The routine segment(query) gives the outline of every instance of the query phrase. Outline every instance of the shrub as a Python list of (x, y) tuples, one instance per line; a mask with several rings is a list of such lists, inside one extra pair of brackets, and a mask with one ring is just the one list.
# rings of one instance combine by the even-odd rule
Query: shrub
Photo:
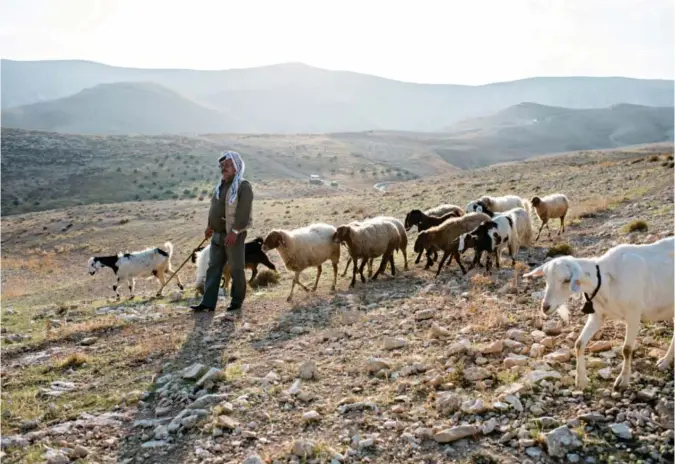
[(659, 161), (659, 156), (655, 155), (654, 155), (649, 158), (650, 163), (651, 162), (655, 162)]
[(635, 232), (647, 232), (648, 230), (648, 225), (645, 221), (641, 220), (633, 220), (625, 226), (625, 230), (630, 233)]
[(258, 273), (255, 279), (251, 281), (251, 288), (267, 287), (271, 285), (275, 285), (279, 283), (279, 274), (273, 271), (265, 269)]
[(573, 249), (569, 244), (565, 243), (560, 243), (554, 245), (550, 247), (545, 257), (552, 257), (568, 255), (573, 255)]

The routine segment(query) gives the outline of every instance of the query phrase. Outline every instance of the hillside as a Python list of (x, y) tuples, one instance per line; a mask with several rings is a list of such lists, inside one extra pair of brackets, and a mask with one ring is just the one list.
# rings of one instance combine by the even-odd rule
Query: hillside
[[(433, 152), (422, 146), (400, 147), (393, 140), (374, 147), (358, 144), (329, 135), (212, 135), (199, 137), (110, 135), (106, 136), (88, 136), (3, 128), (1, 141), (2, 195), (2, 215), (95, 203), (112, 203), (126, 201), (204, 198), (210, 194), (218, 177), (216, 162), (219, 153), (229, 148), (241, 151), (247, 164), (247, 177), (255, 183), (257, 197), (275, 197), (328, 195), (352, 188), (370, 188), (377, 182), (409, 179), (458, 170)], [(308, 185), (309, 174), (318, 174), (327, 180), (340, 182), (338, 187)]]
[[(491, 277), (477, 269), (463, 276), (454, 262), (437, 276), (414, 263), (414, 229), (409, 232), (408, 271), (399, 252), (395, 255), (396, 272), (348, 289), (349, 278), (338, 277), (336, 294), (329, 291), (333, 272), (326, 263), (315, 294), (296, 289), (293, 303), (286, 303), (292, 277), (275, 250), (268, 254), (281, 273), (277, 286), (251, 288), (241, 314), (224, 314), (225, 298), (214, 313), (191, 314), (186, 307), (194, 302), (194, 266), (189, 263), (179, 272), (187, 290), (178, 293), (175, 281), (166, 286), (164, 298), (152, 299), (159, 286), (156, 281), (136, 279), (136, 300), (113, 301), (111, 270), (89, 276), (85, 267), (89, 256), (175, 243), (174, 267), (183, 262), (202, 235), (208, 205), (195, 200), (79, 206), (2, 218), (2, 461), (8, 463), (52, 461), (186, 463), (409, 462), (479, 464), (513, 464), (571, 462), (664, 463), (673, 461), (673, 370), (659, 371), (654, 363), (665, 354), (673, 335), (673, 321), (643, 323), (633, 354), (630, 387), (613, 391), (612, 384), (620, 369), (625, 324), (607, 321), (590, 343), (585, 355), (590, 383), (584, 390), (575, 386), (574, 344), (585, 322), (580, 301), (570, 301), (571, 321), (565, 325), (557, 315), (545, 319), (538, 313), (545, 282), (521, 277), (556, 251), (595, 257), (618, 243), (649, 243), (674, 232), (672, 144), (664, 155), (662, 148), (623, 149), (569, 154), (451, 173), (393, 186), (385, 193), (342, 192), (332, 197), (265, 199), (257, 201), (251, 238), (278, 227), (293, 228), (320, 221), (337, 225), (378, 213), (403, 218), (408, 211), (448, 202), (461, 205), (484, 194), (516, 194), (526, 198), (562, 190), (572, 202), (565, 235), (549, 239), (545, 232), (534, 246), (521, 249), (515, 270), (507, 258)], [(315, 270), (307, 269), (300, 278), (304, 283), (314, 282)], [(341, 274), (347, 258), (343, 253), (338, 267)]]
[[(1, 60), (2, 109), (64, 98), (103, 84), (137, 81), (154, 83), (170, 89), (204, 106), (218, 109), (235, 118), (242, 124), (242, 131), (269, 133), (308, 133), (374, 130), (435, 131), (468, 118), (485, 116), (525, 101), (546, 105), (576, 108), (600, 108), (622, 103), (652, 106), (673, 106), (673, 81), (620, 78), (562, 77), (546, 77), (477, 86), (414, 84), (345, 71), (330, 71), (296, 63), (288, 63), (255, 68), (212, 71), (120, 68), (86, 61), (23, 61)], [(103, 123), (95, 128), (97, 132), (105, 133), (111, 129)], [(103, 108), (98, 103), (92, 112)]]
[(81, 91), (71, 96), (14, 108), (2, 110), (2, 126), (35, 130), (67, 133), (134, 134), (142, 134), (151, 135), (164, 133), (189, 134), (196, 132), (235, 132), (245, 130), (246, 126), (241, 123), (240, 119), (232, 117), (223, 112), (202, 106), (160, 85), (152, 83), (128, 82), (124, 83), (102, 84)]

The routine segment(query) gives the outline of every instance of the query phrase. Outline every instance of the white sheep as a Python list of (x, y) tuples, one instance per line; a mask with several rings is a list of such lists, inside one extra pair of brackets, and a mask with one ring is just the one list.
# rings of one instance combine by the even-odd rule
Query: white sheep
[(489, 221), (484, 222), (471, 231), (463, 234), (459, 237), (458, 253), (462, 254), (469, 248), (475, 249), (475, 257), (470, 267), (471, 270), (478, 263), (483, 251), (487, 252), (486, 265), (486, 272), (490, 272), (491, 266), (491, 257), (494, 255), (496, 263), (496, 267), (500, 269), (500, 263), (499, 259), (501, 251), (506, 247), (512, 260), (512, 265), (515, 265), (515, 257), (519, 249), (518, 236), (515, 226), (515, 221), (512, 215), (496, 215)]
[(295, 273), (287, 301), (291, 301), (295, 284), (297, 284), (306, 291), (310, 291), (299, 280), (300, 272), (309, 267), (317, 267), (317, 273), (313, 291), (316, 291), (322, 270), (322, 264), (329, 259), (332, 263), (334, 276), (331, 291), (335, 291), (337, 278), (337, 268), (340, 256), (340, 244), (333, 241), (336, 228), (332, 225), (324, 223), (316, 223), (308, 226), (292, 230), (277, 229), (270, 231), (264, 239), (262, 251), (266, 252), (273, 249), (277, 249), (287, 268)]
[(551, 236), (551, 231), (548, 222), (551, 219), (560, 218), (561, 225), (557, 235), (561, 235), (565, 230), (564, 221), (569, 209), (569, 201), (565, 194), (557, 193), (546, 196), (542, 198), (535, 196), (530, 201), (542, 223), (535, 239), (535, 243), (537, 241), (544, 226), (547, 227), (549, 239)]
[[(164, 247), (167, 251), (160, 248), (149, 248), (145, 250), (109, 256), (91, 257), (88, 261), (88, 267), (90, 275), (94, 275), (99, 270), (105, 267), (111, 268), (117, 277), (117, 281), (113, 288), (118, 299), (120, 298), (119, 289), (120, 281), (125, 280), (129, 283), (130, 298), (134, 298), (135, 277), (148, 278), (157, 278), (163, 287), (165, 283), (164, 274), (174, 275), (174, 271), (172, 270), (170, 261), (173, 253), (173, 245), (169, 242), (165, 242)], [(178, 275), (176, 275), (177, 283), (181, 291), (184, 288)], [(157, 292), (157, 296), (161, 296), (161, 292)]]
[[(668, 237), (649, 244), (638, 245), (626, 244), (615, 246), (599, 257), (577, 258), (566, 256), (556, 258), (527, 273), (524, 277), (546, 277), (545, 294), (540, 308), (545, 318), (557, 311), (564, 320), (569, 320), (569, 313), (565, 302), (570, 295), (583, 292), (586, 302), (582, 311), (590, 315), (575, 344), (576, 358), (576, 386), (583, 389), (588, 383), (586, 372), (584, 353), (586, 345), (607, 320), (625, 321), (626, 330), (623, 348), (623, 366), (613, 388), (628, 386), (631, 373), (631, 362), (636, 340), (642, 321), (658, 321), (671, 320), (675, 317), (674, 280), (674, 254), (675, 238)], [(673, 362), (673, 339), (665, 356), (657, 361), (657, 367), (663, 371)]]
[(519, 207), (522, 208), (526, 208), (527, 201), (525, 201), (517, 195), (507, 195), (498, 197), (484, 196), (469, 203), (466, 209), (467, 212), (484, 212), (483, 209), (486, 208), (495, 213), (506, 211), (510, 209)]
[(334, 241), (339, 244), (345, 243), (350, 253), (350, 260), (353, 260), (353, 275), (350, 287), (355, 286), (358, 259), (363, 259), (359, 270), (362, 282), (364, 282), (363, 269), (367, 262), (377, 257), (382, 257), (380, 266), (371, 279), (375, 280), (384, 269), (389, 261), (393, 275), (395, 275), (395, 269), (393, 257), (393, 252), (397, 249), (401, 249), (403, 243), (407, 244), (407, 237), (399, 221), (386, 217), (379, 217), (360, 222), (353, 222), (339, 226), (334, 236)]

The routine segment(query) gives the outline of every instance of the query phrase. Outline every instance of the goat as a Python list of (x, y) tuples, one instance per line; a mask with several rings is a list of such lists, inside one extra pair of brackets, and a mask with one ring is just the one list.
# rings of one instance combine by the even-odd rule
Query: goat
[[(170, 262), (173, 251), (173, 245), (167, 241), (164, 245), (167, 251), (158, 247), (135, 252), (106, 256), (90, 257), (88, 261), (89, 274), (93, 275), (99, 270), (105, 267), (111, 268), (117, 277), (117, 283), (112, 286), (118, 300), (120, 298), (119, 289), (120, 280), (127, 280), (130, 292), (130, 299), (134, 299), (135, 277), (157, 278), (163, 287), (165, 283), (164, 274), (174, 275)], [(180, 290), (184, 289), (179, 276), (176, 274), (177, 283)], [(158, 291), (157, 296), (161, 296), (161, 291)]]
[[(564, 320), (568, 321), (570, 316), (565, 302), (570, 295), (583, 292), (586, 302), (582, 311), (589, 315), (585, 325), (575, 344), (576, 358), (576, 387), (583, 388), (588, 384), (584, 353), (587, 344), (607, 319), (625, 321), (626, 331), (622, 350), (623, 362), (621, 371), (614, 383), (614, 389), (627, 386), (630, 380), (632, 355), (635, 349), (636, 340), (642, 321), (657, 321), (672, 320), (675, 316), (674, 279), (674, 258), (675, 238), (667, 237), (650, 244), (635, 245), (631, 244), (617, 245), (598, 257), (578, 258), (567, 256), (557, 257), (527, 273), (523, 277), (546, 277), (545, 293), (541, 306), (542, 316), (547, 317), (557, 311)], [(666, 354), (656, 362), (658, 369), (665, 370), (673, 361), (673, 339)]]
[(463, 234), (459, 238), (458, 253), (463, 254), (468, 248), (474, 248), (475, 252), (475, 257), (469, 269), (473, 269), (476, 264), (480, 261), (480, 257), (484, 251), (488, 253), (486, 260), (486, 272), (491, 272), (491, 256), (494, 255), (497, 269), (501, 268), (499, 258), (501, 250), (505, 247), (509, 249), (509, 254), (512, 259), (512, 264), (515, 265), (515, 256), (518, 251), (518, 238), (517, 233), (514, 228), (514, 221), (511, 215), (502, 215), (491, 218), (492, 220), (484, 222), (471, 231)]

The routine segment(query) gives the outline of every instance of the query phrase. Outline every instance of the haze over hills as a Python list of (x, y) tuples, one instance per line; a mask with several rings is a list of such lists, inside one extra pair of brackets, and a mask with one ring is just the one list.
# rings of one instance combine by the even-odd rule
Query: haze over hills
[[(154, 96), (128, 101), (128, 109), (119, 114), (139, 114), (157, 121), (137, 121), (136, 133), (174, 132), (177, 125), (186, 132), (311, 133), (374, 130), (436, 131), (469, 118), (486, 116), (522, 102), (573, 108), (601, 108), (622, 103), (651, 106), (673, 106), (673, 81), (619, 78), (565, 77), (544, 77), (478, 86), (414, 84), (351, 72), (326, 70), (296, 63), (290, 63), (245, 69), (214, 71), (121, 68), (87, 61), (22, 61), (2, 60), (2, 109), (14, 108), (9, 112), (3, 111), (3, 126), (98, 133), (118, 133), (122, 125), (108, 119), (90, 118), (97, 112), (109, 111), (105, 103), (117, 98), (120, 89), (115, 85), (100, 85), (136, 82), (153, 83), (169, 90), (143, 87)], [(45, 113), (62, 115), (70, 121), (67, 130), (45, 122)], [(165, 107), (156, 102), (157, 94), (167, 94), (172, 90), (188, 102), (176, 102), (175, 96), (164, 95), (175, 102)], [(185, 106), (195, 113), (194, 122), (188, 126), (179, 110)], [(75, 106), (69, 98), (75, 95), (80, 104)], [(144, 102), (155, 102), (157, 108), (149, 107)], [(45, 110), (40, 104), (54, 104)], [(168, 112), (165, 108), (174, 108), (175, 112)], [(25, 116), (17, 119), (17, 112)]]
[[(275, 196), (314, 194), (306, 182), (310, 174), (319, 174), (328, 180), (338, 181), (341, 188), (371, 188), (376, 182), (409, 180), (547, 154), (673, 141), (673, 108), (657, 108), (624, 104), (606, 108), (581, 110), (524, 103), (483, 118), (468, 120), (450, 127), (443, 133), (388, 131), (339, 132), (328, 134), (204, 134), (200, 136), (80, 135), (2, 128), (2, 215), (85, 203), (164, 199), (196, 198), (210, 192), (214, 174), (214, 160), (219, 152), (226, 149), (237, 149), (247, 161), (247, 176)], [(129, 129), (134, 120), (125, 121), (120, 110), (102, 114)], [(213, 111), (192, 102), (193, 112), (184, 111), (185, 117), (195, 121), (198, 115)], [(169, 91), (169, 98), (182, 104), (188, 101)], [(173, 111), (165, 107), (165, 114)]]

